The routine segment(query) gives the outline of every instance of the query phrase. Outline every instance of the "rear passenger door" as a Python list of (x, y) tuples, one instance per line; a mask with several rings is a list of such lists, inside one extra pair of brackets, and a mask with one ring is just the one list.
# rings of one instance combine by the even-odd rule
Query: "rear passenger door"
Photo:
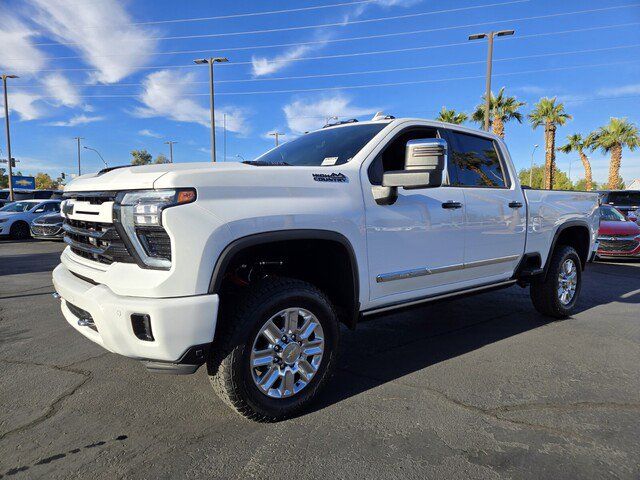
[(474, 281), (479, 284), (502, 280), (511, 277), (524, 251), (526, 232), (526, 207), (523, 193), (510, 176), (502, 150), (493, 137), (450, 129), (446, 131), (450, 150), (449, 180), (452, 187), (458, 187), (463, 190), (465, 223), (464, 234), (465, 239), (464, 262), (466, 279)]

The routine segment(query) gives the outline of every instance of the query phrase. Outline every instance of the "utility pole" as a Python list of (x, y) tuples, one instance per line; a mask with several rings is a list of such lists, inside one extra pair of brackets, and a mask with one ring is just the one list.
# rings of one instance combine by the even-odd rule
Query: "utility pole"
[(14, 202), (14, 194), (12, 182), (13, 175), (12, 174), (12, 163), (13, 161), (11, 149), (10, 135), (10, 131), (9, 110), (8, 106), (7, 83), (7, 79), (14, 79), (19, 77), (15, 75), (2, 74), (4, 97), (4, 107), (6, 131), (7, 157), (9, 189), (9, 200)]
[(484, 127), (485, 131), (489, 131), (490, 117), (491, 91), (492, 60), (493, 52), (494, 37), (507, 36), (514, 35), (515, 31), (513, 30), (503, 30), (495, 32), (493, 31), (486, 33), (475, 34), (468, 37), (469, 40), (477, 40), (487, 38), (488, 40), (487, 64), (486, 79), (485, 100)]
[(78, 176), (82, 175), (81, 174), (81, 140), (85, 138), (84, 137), (79, 137), (74, 137), (75, 140), (76, 138), (77, 144), (77, 152), (78, 172)]
[(529, 185), (532, 189), (532, 179), (534, 163), (534, 154), (539, 145), (537, 144), (535, 144), (531, 154), (531, 160)]
[(214, 98), (214, 63), (223, 63), (229, 60), (225, 57), (209, 57), (211, 58), (196, 59), (193, 63), (200, 64), (209, 64), (209, 76), (210, 98), (210, 111), (211, 133), (211, 156), (212, 162), (216, 162), (215, 141), (215, 121)]
[(174, 163), (173, 156), (173, 144), (177, 143), (179, 142), (173, 141), (166, 141), (165, 144), (169, 145), (170, 157), (170, 163)]
[(276, 132), (271, 132), (267, 135), (274, 136), (275, 138), (275, 145), (276, 147), (279, 146), (279, 136), (283, 136), (287, 134), (284, 133), (275, 131)]

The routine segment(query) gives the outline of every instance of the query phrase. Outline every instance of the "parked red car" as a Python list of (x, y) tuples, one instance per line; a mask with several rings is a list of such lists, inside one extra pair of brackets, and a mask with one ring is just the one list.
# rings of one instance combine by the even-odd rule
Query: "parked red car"
[(600, 210), (601, 217), (598, 238), (599, 244), (597, 254), (600, 257), (640, 257), (640, 227), (635, 222), (628, 220), (619, 210), (607, 205), (601, 205)]

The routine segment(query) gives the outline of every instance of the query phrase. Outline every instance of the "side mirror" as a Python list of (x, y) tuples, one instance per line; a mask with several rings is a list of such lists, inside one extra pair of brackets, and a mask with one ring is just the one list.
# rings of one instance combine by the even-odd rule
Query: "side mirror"
[(433, 188), (441, 186), (447, 161), (447, 142), (442, 139), (418, 139), (407, 142), (405, 156), (405, 170), (391, 171), (383, 173), (382, 186), (374, 186), (372, 190), (376, 203), (383, 205), (393, 204), (397, 198), (397, 188), (402, 187), (406, 189)]

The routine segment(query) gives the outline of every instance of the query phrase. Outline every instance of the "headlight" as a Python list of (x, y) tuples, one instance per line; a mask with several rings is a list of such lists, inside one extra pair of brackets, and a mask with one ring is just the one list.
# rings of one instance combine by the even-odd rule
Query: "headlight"
[(116, 226), (124, 231), (123, 239), (128, 239), (131, 247), (145, 266), (153, 268), (167, 269), (171, 267), (171, 246), (169, 237), (162, 225), (162, 213), (164, 209), (174, 206), (193, 202), (196, 198), (196, 193), (194, 189), (167, 189), (163, 190), (152, 190), (121, 192), (116, 199), (115, 208)]

